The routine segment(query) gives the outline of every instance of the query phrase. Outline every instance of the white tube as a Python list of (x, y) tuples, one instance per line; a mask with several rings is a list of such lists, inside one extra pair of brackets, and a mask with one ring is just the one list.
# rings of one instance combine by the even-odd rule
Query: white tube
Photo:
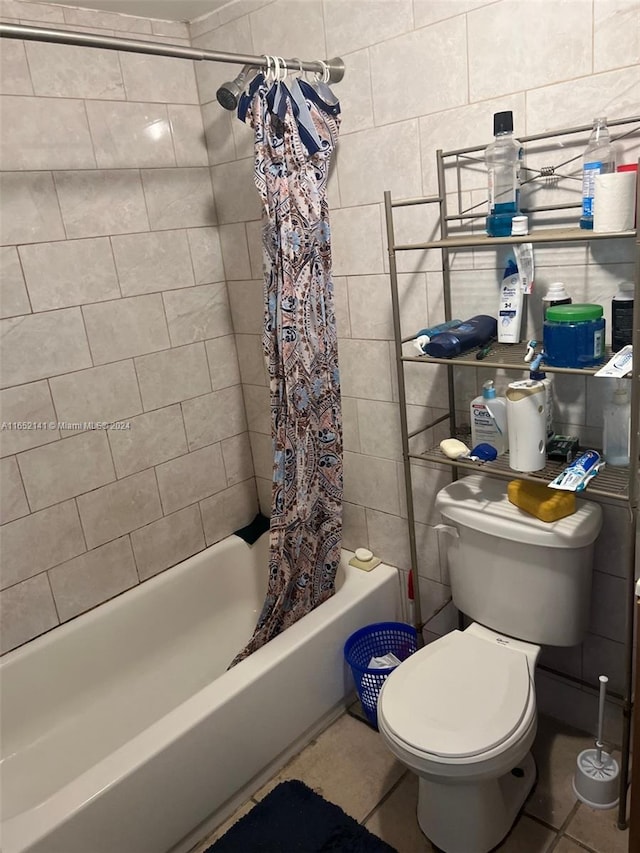
[(600, 687), (599, 700), (598, 725), (598, 735), (596, 743), (597, 751), (597, 760), (598, 764), (602, 764), (602, 750), (604, 745), (602, 741), (603, 737), (603, 733), (606, 693), (606, 685), (608, 682), (608, 677), (603, 675), (599, 676)]

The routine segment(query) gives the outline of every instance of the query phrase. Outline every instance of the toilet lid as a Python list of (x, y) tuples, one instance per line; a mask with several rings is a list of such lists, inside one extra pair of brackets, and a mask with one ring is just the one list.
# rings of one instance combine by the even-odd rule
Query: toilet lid
[(418, 751), (445, 757), (469, 757), (486, 752), (506, 740), (519, 726), (526, 712), (531, 687), (526, 655), (502, 645), (484, 640), (467, 633), (453, 631), (411, 656), (388, 677), (382, 692), (379, 711), (382, 715), (386, 726), (397, 739)]

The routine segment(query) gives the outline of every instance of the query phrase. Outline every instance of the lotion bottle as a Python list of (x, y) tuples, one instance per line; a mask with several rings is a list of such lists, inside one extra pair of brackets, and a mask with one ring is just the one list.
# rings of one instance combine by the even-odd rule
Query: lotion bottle
[(508, 440), (506, 400), (497, 396), (493, 380), (487, 380), (483, 385), (483, 394), (471, 400), (470, 411), (472, 442), (473, 447), (481, 443), (487, 443), (494, 447), (500, 456), (508, 450)]

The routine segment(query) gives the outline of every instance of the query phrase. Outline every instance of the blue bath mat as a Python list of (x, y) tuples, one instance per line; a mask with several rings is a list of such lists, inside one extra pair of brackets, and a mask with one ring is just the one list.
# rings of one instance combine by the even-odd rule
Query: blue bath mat
[(324, 799), (300, 781), (292, 780), (281, 783), (209, 848), (205, 853), (398, 853), (392, 847), (374, 835), (334, 804)]

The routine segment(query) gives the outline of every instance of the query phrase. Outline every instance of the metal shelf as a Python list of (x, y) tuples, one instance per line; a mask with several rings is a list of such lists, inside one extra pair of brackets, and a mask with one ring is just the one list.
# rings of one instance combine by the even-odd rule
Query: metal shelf
[[(505, 454), (490, 462), (477, 462), (466, 460), (454, 460), (449, 458), (436, 446), (422, 453), (408, 453), (411, 459), (447, 465), (461, 470), (483, 474), (505, 480), (521, 479), (537, 483), (548, 484), (566, 468), (567, 463), (547, 460), (545, 468), (537, 472), (525, 473), (513, 470), (509, 465), (509, 454)], [(578, 496), (584, 498), (590, 498), (596, 496), (624, 502), (628, 501), (628, 491), (629, 469), (605, 466)]]
[[(438, 364), (473, 367), (499, 368), (517, 371), (530, 371), (530, 363), (523, 361), (527, 348), (527, 344), (523, 342), (515, 344), (507, 344), (495, 342), (484, 359), (478, 360), (475, 355), (482, 348), (476, 348), (458, 356), (447, 358), (437, 358), (426, 355), (402, 356), (400, 361), (425, 364), (429, 365)], [(557, 373), (594, 375), (602, 366), (587, 368), (570, 368), (554, 367), (544, 363), (539, 369), (547, 373)], [(604, 365), (613, 355), (611, 348), (607, 346), (605, 354)]]
[(451, 236), (439, 240), (408, 244), (395, 244), (394, 251), (407, 251), (424, 249), (489, 248), (502, 245), (513, 245), (525, 243), (572, 243), (608, 239), (632, 238), (637, 235), (635, 230), (620, 232), (597, 232), (575, 228), (558, 228), (556, 229), (539, 229), (523, 236), (490, 237), (483, 233)]

